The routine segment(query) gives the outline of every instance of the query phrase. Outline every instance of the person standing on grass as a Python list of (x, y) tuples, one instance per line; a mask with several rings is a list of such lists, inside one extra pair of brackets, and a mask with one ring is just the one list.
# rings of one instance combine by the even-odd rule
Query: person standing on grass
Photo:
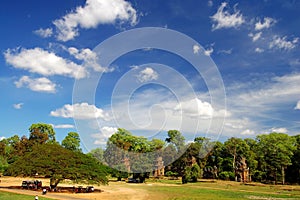
[(35, 197), (35, 200), (38, 200), (39, 199), (37, 194)]

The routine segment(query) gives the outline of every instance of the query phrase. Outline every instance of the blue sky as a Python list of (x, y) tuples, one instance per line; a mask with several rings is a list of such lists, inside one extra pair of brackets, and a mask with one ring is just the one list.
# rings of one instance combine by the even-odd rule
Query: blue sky
[[(299, 46), (300, 2), (294, 0), (220, 1), (141, 0), (137, 1), (113, 0), (49, 1), (30, 0), (2, 2), (0, 9), (1, 36), (0, 51), (0, 83), (2, 94), (0, 105), (2, 116), (0, 124), (0, 138), (9, 137), (15, 134), (28, 136), (28, 129), (32, 123), (42, 122), (52, 124), (60, 141), (71, 131), (78, 131), (87, 150), (105, 144), (106, 139), (120, 126), (140, 135), (151, 137), (163, 137), (168, 129), (179, 129), (190, 141), (196, 135), (205, 135), (212, 138), (239, 137), (255, 137), (255, 135), (274, 131), (287, 133), (293, 135), (300, 133), (300, 61)], [(143, 27), (156, 27), (183, 34), (195, 43), (185, 48), (185, 42), (166, 37), (161, 39), (162, 44), (176, 47), (174, 51), (188, 52), (191, 57), (195, 56), (210, 69), (216, 70), (212, 76), (205, 72), (200, 72), (186, 59), (166, 50), (144, 47), (121, 55), (108, 66), (103, 65), (103, 56), (129, 46), (143, 35)], [(129, 40), (124, 39), (116, 44), (107, 43), (106, 49), (101, 51), (101, 44), (117, 34), (136, 29), (141, 27), (142, 32), (137, 34)], [(76, 91), (77, 87), (81, 88), (83, 97), (77, 98)], [(157, 40), (161, 35), (153, 35), (148, 44)], [(84, 100), (87, 95), (93, 95), (91, 101)], [(92, 94), (86, 94), (91, 87), (95, 87)], [(94, 82), (99, 77), (99, 82)]]

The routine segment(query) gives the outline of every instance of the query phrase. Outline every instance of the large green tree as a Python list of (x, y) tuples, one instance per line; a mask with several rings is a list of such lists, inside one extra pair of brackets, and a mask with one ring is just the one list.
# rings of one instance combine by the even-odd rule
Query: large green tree
[(292, 136), (294, 139), (295, 137), (296, 143), (295, 148), (293, 154), (294, 154), (292, 158), (291, 157), (292, 163), (292, 165), (288, 166), (287, 169), (287, 181), (289, 181), (291, 183), (296, 183), (300, 184), (300, 135)]
[(257, 137), (258, 146), (257, 151), (261, 160), (263, 160), (266, 164), (264, 169), (269, 177), (271, 177), (277, 184), (278, 178), (278, 174), (281, 174), (281, 178), (283, 185), (285, 182), (285, 170), (288, 166), (292, 164), (292, 160), (293, 153), (296, 148), (295, 144), (296, 142), (295, 138), (283, 133), (278, 133), (274, 132), (274, 133), (259, 135)]
[(50, 178), (50, 186), (53, 190), (58, 185), (61, 180), (68, 179), (72, 180), (76, 182), (81, 181), (85, 181), (93, 183), (101, 183), (106, 184), (107, 182), (106, 173), (107, 167), (99, 163), (95, 159), (80, 152), (76, 152), (66, 149), (61, 146), (57, 144), (37, 144), (32, 147), (32, 151), (26, 153), (22, 156), (19, 159), (9, 166), (7, 173), (14, 176), (33, 176), (37, 174)]

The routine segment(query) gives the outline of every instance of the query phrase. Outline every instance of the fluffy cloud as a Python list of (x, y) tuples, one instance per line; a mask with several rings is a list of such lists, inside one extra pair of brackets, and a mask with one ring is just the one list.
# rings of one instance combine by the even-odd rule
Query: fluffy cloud
[(50, 115), (55, 117), (70, 118), (85, 120), (89, 119), (93, 119), (97, 118), (98, 119), (102, 119), (106, 121), (109, 121), (111, 118), (111, 116), (103, 110), (99, 108), (98, 108), (94, 105), (90, 105), (90, 104), (83, 102), (85, 103), (79, 103), (71, 105), (69, 104), (64, 105), (63, 107), (50, 112)]
[(299, 100), (296, 105), (294, 109), (299, 110), (300, 110), (300, 100)]
[(24, 76), (19, 79), (19, 80), (15, 82), (15, 84), (17, 88), (26, 87), (33, 91), (39, 92), (54, 93), (56, 92), (56, 84), (51, 82), (50, 80), (44, 77), (40, 78), (33, 79), (27, 76)]
[(95, 28), (101, 24), (113, 24), (117, 22), (123, 23), (126, 22), (130, 22), (131, 25), (135, 25), (137, 22), (137, 17), (136, 10), (132, 7), (130, 3), (124, 0), (87, 0), (85, 5), (77, 7), (75, 11), (71, 12), (64, 16), (60, 19), (55, 20), (53, 23), (55, 25), (58, 32), (57, 39), (63, 41), (67, 41), (73, 39), (79, 35), (79, 27), (87, 29), (91, 28)]
[(36, 73), (47, 76), (54, 75), (61, 75), (66, 76), (73, 77), (77, 79), (83, 78), (87, 76), (87, 73), (82, 66), (78, 65), (75, 63), (58, 56), (55, 53), (49, 52), (40, 48), (36, 48), (32, 49), (28, 49), (14, 50), (8, 49), (4, 54), (6, 62), (16, 68), (27, 70), (31, 72)]
[(140, 71), (141, 72), (137, 75), (137, 79), (142, 83), (147, 82), (153, 80), (157, 80), (158, 78), (158, 73), (156, 71), (149, 67), (145, 68), (144, 70)]
[(180, 112), (184, 115), (191, 117), (199, 117), (203, 119), (206, 119), (214, 117), (225, 117), (230, 115), (230, 113), (223, 110), (216, 111), (212, 106), (210, 103), (203, 101), (197, 98), (196, 98), (186, 101), (180, 103), (175, 106), (174, 109), (176, 112)]
[(261, 21), (260, 21), (255, 24), (255, 30), (259, 30), (266, 29), (270, 27), (276, 23), (276, 20), (268, 17), (265, 17), (262, 23)]
[(206, 56), (210, 56), (213, 52), (214, 51), (212, 47), (207, 48), (204, 52), (204, 53)]
[(259, 32), (255, 34), (251, 33), (247, 36), (251, 37), (253, 42), (257, 41), (261, 36), (262, 32)]
[(227, 3), (225, 2), (224, 1), (218, 9), (217, 13), (216, 13), (212, 16), (211, 17), (212, 21), (216, 23), (212, 25), (212, 30), (215, 30), (225, 28), (237, 28), (245, 22), (245, 21), (242, 14), (241, 15), (240, 11), (235, 8), (233, 13), (232, 14), (225, 10), (223, 10), (227, 7)]
[(200, 99), (196, 98), (188, 101), (182, 102), (175, 107), (175, 108), (176, 111), (180, 111), (184, 114), (192, 117), (196, 117), (199, 116), (205, 118), (211, 118), (213, 115), (214, 110), (210, 103), (206, 102), (202, 102)]
[(269, 133), (270, 132), (274, 132), (281, 133), (288, 133), (288, 130), (286, 128), (282, 127), (278, 128), (274, 128), (270, 129)]
[(0, 136), (0, 141), (3, 141), (1, 140), (6, 139), (6, 137), (4, 137)]
[(95, 140), (94, 144), (99, 145), (105, 145), (107, 141), (108, 138), (112, 135), (117, 132), (117, 128), (115, 127), (114, 127), (105, 126), (100, 129), (100, 133), (92, 134), (92, 137), (96, 139)]
[(43, 38), (47, 38), (52, 36), (53, 32), (52, 28), (43, 29), (41, 28), (39, 29), (34, 31), (34, 33), (38, 35)]
[(200, 49), (200, 46), (198, 45), (194, 45), (193, 48), (193, 52), (194, 54), (198, 54)]
[(258, 48), (255, 48), (255, 52), (260, 53), (264, 52), (264, 50), (260, 48), (256, 47)]
[(59, 124), (57, 125), (53, 125), (52, 124), (53, 128), (62, 129), (71, 129), (75, 128), (74, 125), (70, 124)]
[(112, 69), (108, 69), (103, 67), (97, 62), (98, 60), (97, 54), (90, 49), (89, 48), (81, 49), (80, 50), (74, 47), (70, 47), (69, 49), (68, 47), (68, 52), (77, 59), (79, 60), (83, 60), (85, 62), (84, 65), (84, 66), (88, 68), (92, 68), (94, 71), (99, 72), (110, 72), (114, 70)]
[(286, 50), (290, 50), (295, 48), (299, 40), (299, 38), (295, 38), (292, 40), (291, 41), (287, 40), (287, 36), (282, 37), (276, 36), (274, 36), (272, 41), (270, 42), (269, 47), (271, 49), (275, 48), (278, 49)]
[[(201, 51), (205, 54), (203, 55), (210, 56), (213, 52), (214, 50), (212, 46), (214, 45), (212, 44), (211, 43), (210, 48), (209, 46), (206, 50), (205, 48), (204, 51)], [(198, 45), (194, 45), (193, 48), (193, 52), (194, 54), (198, 54), (201, 49), (202, 48)]]
[(242, 130), (241, 135), (253, 135), (256, 133), (252, 130), (247, 129), (243, 131)]
[(19, 103), (17, 104), (13, 104), (13, 107), (16, 109), (21, 109), (23, 107), (24, 103)]

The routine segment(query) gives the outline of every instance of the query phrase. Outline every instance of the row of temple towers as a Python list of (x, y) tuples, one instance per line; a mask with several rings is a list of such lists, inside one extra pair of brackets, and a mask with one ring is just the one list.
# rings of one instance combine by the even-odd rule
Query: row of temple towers
[[(153, 176), (156, 177), (164, 176), (165, 170), (164, 162), (162, 157), (160, 155), (158, 158), (157, 156), (155, 167), (153, 172)], [(129, 173), (131, 170), (130, 166), (130, 162), (129, 158), (126, 157), (124, 160), (124, 163), (125, 167)]]

